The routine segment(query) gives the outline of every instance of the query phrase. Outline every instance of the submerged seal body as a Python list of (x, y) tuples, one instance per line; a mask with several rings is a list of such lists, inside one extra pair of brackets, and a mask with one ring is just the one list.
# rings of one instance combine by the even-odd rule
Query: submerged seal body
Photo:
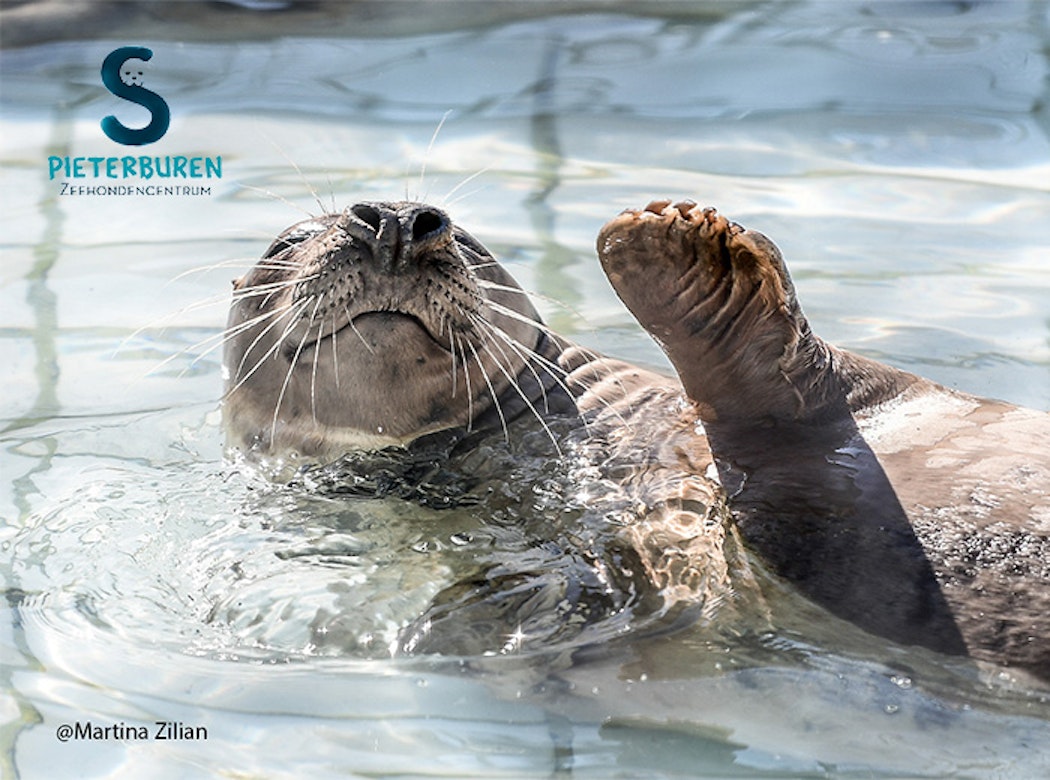
[(529, 604), (538, 627), (517, 630), (543, 639), (561, 635), (535, 605), (547, 599), (558, 621), (582, 633), (595, 611), (629, 614), (635, 626), (655, 615), (717, 621), (764, 608), (756, 565), (842, 619), (894, 641), (1013, 666), (1050, 676), (1050, 415), (966, 395), (825, 344), (809, 330), (779, 251), (769, 240), (689, 201), (657, 201), (614, 218), (598, 235), (598, 257), (619, 297), (668, 354), (679, 376), (666, 377), (577, 347), (545, 328), (526, 296), (484, 247), (437, 209), (417, 202), (365, 203), (294, 226), (281, 234), (252, 271), (235, 283), (224, 364), (227, 375), (224, 418), (231, 446), (264, 458), (294, 453), (322, 462), (352, 460), (358, 482), (376, 450), (417, 463), (431, 458), (472, 479), (511, 477), (512, 462), (478, 456), (491, 442), (540, 433), (579, 489), (571, 518), (542, 521), (534, 549), (572, 550), (575, 563), (555, 585), (530, 586), (544, 565), (541, 555), (485, 562), (484, 576), (446, 592), (402, 639), (405, 651), (472, 652), (507, 634), (463, 628), (517, 619)]

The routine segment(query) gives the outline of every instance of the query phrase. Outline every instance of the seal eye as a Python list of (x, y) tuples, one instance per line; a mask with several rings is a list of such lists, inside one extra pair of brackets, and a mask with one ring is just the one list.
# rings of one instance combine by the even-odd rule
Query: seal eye
[(262, 260), (269, 259), (293, 246), (302, 243), (326, 230), (326, 226), (314, 221), (307, 221), (294, 226), (287, 230), (274, 241), (262, 256)]

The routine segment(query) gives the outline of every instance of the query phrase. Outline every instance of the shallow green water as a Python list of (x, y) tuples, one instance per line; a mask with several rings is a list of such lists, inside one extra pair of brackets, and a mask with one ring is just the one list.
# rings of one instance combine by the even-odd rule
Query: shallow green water
[[(464, 529), (444, 515), (391, 501), (308, 508), (222, 463), (218, 405), (222, 377), (211, 339), (223, 325), (229, 280), (302, 212), (406, 195), (438, 202), (504, 260), (560, 333), (648, 366), (666, 364), (609, 289), (592, 254), (596, 231), (613, 213), (658, 196), (692, 197), (770, 235), (782, 247), (815, 330), (837, 343), (971, 392), (1050, 409), (1050, 100), (1050, 17), (1045, 3), (738, 3), (701, 15), (682, 6), (646, 18), (612, 10), (499, 20), (454, 13), (356, 24), (341, 13), (324, 36), (310, 18), (260, 14), (245, 28), (288, 32), (216, 42), (208, 26), (172, 25), (150, 37), (148, 19), (118, 38), (103, 21), (84, 23), (84, 38), (3, 50), (1, 360), (0, 561), (10, 605), (2, 630), (4, 766), (27, 777), (51, 776), (425, 776), (890, 776), (1037, 777), (1048, 773), (1050, 703), (1011, 679), (983, 679), (934, 657), (877, 644), (809, 615), (812, 632), (783, 631), (752, 646), (693, 631), (619, 644), (575, 662), (509, 655), (460, 665), (381, 657), (396, 617), (420, 608), (444, 579)], [(178, 197), (64, 195), (47, 170), (47, 156), (121, 155), (97, 125), (105, 114), (143, 121), (100, 87), (97, 69), (108, 51), (131, 42), (155, 50), (145, 82), (172, 105), (172, 128), (149, 154), (222, 156), (224, 174), (207, 195)], [(207, 741), (55, 740), (60, 723), (106, 724), (176, 721), (209, 729)], [(315, 617), (345, 614), (319, 644)]]

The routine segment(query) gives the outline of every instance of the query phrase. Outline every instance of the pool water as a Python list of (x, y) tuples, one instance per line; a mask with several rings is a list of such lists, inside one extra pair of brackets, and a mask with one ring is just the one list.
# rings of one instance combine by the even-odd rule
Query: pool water
[[(230, 287), (280, 230), (306, 215), (364, 200), (420, 198), (445, 208), (506, 264), (556, 330), (583, 344), (646, 366), (667, 368), (663, 356), (622, 307), (597, 265), (592, 243), (601, 225), (620, 210), (661, 196), (694, 198), (770, 235), (783, 249), (813, 328), (828, 340), (963, 390), (1050, 410), (1050, 5), (1042, 2), (742, 2), (707, 4), (430, 5), (388, 5), (172, 4), (164, 11), (123, 3), (120, 16), (83, 12), (74, 25), (28, 14), (34, 4), (5, 9), (2, 66), (2, 224), (0, 565), (7, 598), (0, 630), (0, 759), (5, 777), (861, 777), (1037, 777), (1050, 775), (1050, 693), (1025, 680), (872, 639), (782, 594), (786, 612), (774, 631), (752, 636), (697, 627), (576, 647), (523, 651), (511, 636), (504, 653), (459, 659), (390, 656), (400, 619), (424, 609), (481, 539), (468, 514), (392, 499), (339, 499), (281, 487), (222, 457), (219, 341)], [(49, 178), (48, 158), (130, 155), (222, 157), (222, 179), (188, 182), (209, 192), (175, 196), (62, 194), (62, 177)], [(160, 142), (128, 152), (100, 132), (103, 115), (140, 127), (147, 113), (105, 92), (98, 75), (104, 57), (124, 44), (152, 48), (144, 83), (170, 104), (172, 124)], [(141, 740), (129, 731), (161, 721), (206, 729), (207, 739)], [(56, 741), (63, 724), (125, 728), (124, 736)]]

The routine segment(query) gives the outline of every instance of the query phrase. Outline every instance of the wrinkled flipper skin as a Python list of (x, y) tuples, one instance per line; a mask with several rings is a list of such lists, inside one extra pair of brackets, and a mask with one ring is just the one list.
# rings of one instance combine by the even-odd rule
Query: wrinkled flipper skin
[(604, 227), (597, 241), (602, 265), (618, 295), (669, 356), (702, 421), (744, 542), (780, 576), (825, 608), (871, 632), (899, 642), (1022, 668), (1050, 680), (1050, 415), (954, 392), (917, 376), (829, 346), (810, 331), (778, 248), (768, 239), (692, 202), (655, 201), (644, 209), (624, 212)]

